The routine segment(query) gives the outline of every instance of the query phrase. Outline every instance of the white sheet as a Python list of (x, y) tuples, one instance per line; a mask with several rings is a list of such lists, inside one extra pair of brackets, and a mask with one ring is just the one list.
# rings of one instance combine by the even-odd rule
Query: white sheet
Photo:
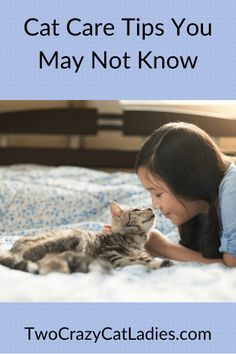
[[(110, 221), (108, 202), (114, 200), (125, 205), (150, 205), (149, 195), (143, 190), (134, 174), (124, 173), (108, 173), (81, 168), (64, 166), (56, 168), (32, 165), (19, 165), (0, 168), (0, 243), (1, 249), (10, 247), (16, 238), (22, 235), (37, 233), (47, 229), (79, 227), (95, 230), (101, 230), (102, 224)], [(113, 275), (107, 275), (94, 271), (88, 274), (77, 273), (69, 275), (54, 273), (44, 276), (38, 276), (10, 269), (0, 266), (0, 282), (1, 286), (0, 301), (236, 301), (236, 269), (230, 269), (222, 265), (217, 264), (205, 266), (194, 263), (180, 263), (171, 268), (165, 268), (153, 271), (149, 271), (142, 266), (132, 266), (115, 270)], [(157, 227), (171, 239), (177, 242), (178, 238), (177, 230), (164, 216), (157, 215)]]

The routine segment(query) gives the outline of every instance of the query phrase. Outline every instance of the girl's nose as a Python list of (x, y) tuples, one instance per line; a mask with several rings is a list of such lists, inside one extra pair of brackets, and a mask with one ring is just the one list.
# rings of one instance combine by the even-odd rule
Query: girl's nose
[(153, 197), (152, 199), (152, 205), (153, 209), (158, 210), (156, 209), (160, 209), (160, 205)]

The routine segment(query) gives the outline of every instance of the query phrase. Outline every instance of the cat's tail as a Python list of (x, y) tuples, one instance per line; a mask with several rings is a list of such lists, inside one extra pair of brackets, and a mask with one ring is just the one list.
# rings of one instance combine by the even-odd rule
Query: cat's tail
[(35, 274), (37, 274), (39, 270), (38, 264), (24, 259), (20, 256), (9, 251), (5, 250), (1, 250), (0, 253), (0, 264), (9, 268), (23, 271), (28, 272)]

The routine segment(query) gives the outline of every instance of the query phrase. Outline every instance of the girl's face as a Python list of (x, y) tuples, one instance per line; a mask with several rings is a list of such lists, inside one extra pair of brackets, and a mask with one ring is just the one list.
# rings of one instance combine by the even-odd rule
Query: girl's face
[(153, 177), (149, 171), (143, 167), (139, 168), (139, 169), (137, 174), (144, 188), (150, 192), (151, 197), (152, 201), (152, 205), (154, 209), (159, 209), (163, 215), (171, 220), (173, 224), (178, 226), (186, 222), (198, 214), (208, 212), (208, 203), (202, 200), (194, 201), (187, 201), (181, 198), (177, 198), (162, 179), (157, 176)]

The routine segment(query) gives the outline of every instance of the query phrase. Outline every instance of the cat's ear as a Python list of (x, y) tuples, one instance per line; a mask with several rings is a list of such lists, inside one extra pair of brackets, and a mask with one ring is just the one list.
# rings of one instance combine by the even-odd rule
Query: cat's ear
[(118, 217), (118, 218), (122, 216), (123, 212), (123, 210), (118, 204), (113, 201), (112, 201), (109, 203), (110, 209), (112, 216), (117, 217)]

